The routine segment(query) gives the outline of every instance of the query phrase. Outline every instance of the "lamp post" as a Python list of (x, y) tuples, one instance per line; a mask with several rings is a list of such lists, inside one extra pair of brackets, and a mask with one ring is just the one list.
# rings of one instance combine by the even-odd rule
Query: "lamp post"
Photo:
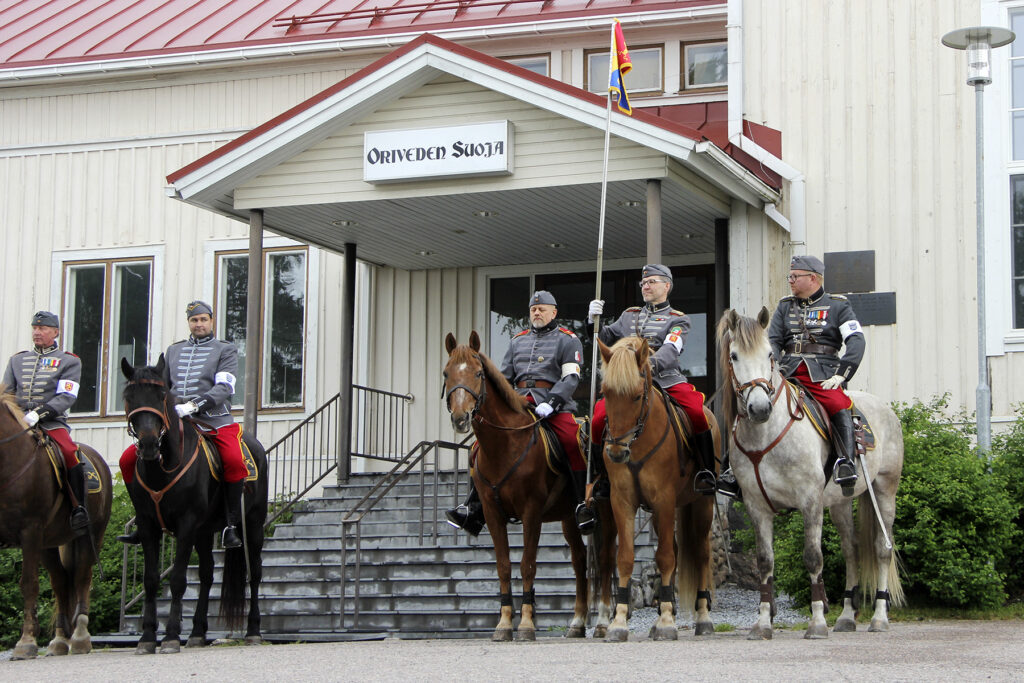
[(967, 52), (968, 64), (967, 84), (975, 87), (976, 113), (976, 199), (977, 221), (977, 293), (978, 315), (978, 386), (976, 392), (976, 411), (978, 448), (981, 453), (987, 453), (991, 446), (991, 394), (987, 374), (985, 295), (984, 195), (984, 159), (983, 144), (984, 138), (983, 93), (984, 86), (991, 83), (991, 49), (1011, 43), (1015, 37), (1014, 33), (1004, 28), (980, 26), (954, 30), (944, 35), (941, 42), (946, 46)]

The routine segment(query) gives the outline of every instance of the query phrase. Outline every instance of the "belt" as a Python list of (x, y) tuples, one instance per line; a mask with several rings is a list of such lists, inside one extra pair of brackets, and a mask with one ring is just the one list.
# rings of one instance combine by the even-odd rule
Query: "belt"
[(553, 388), (554, 383), (542, 380), (523, 380), (516, 384), (516, 388)]
[(825, 345), (807, 342), (798, 341), (788, 344), (785, 348), (786, 353), (794, 354), (811, 354), (833, 356), (838, 355), (838, 349)]

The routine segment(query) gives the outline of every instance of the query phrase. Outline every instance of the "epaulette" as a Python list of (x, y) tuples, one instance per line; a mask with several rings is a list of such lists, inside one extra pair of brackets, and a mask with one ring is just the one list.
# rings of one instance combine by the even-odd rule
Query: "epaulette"
[(787, 301), (792, 301), (797, 299), (798, 298), (793, 295), (789, 295), (782, 297), (779, 302), (780, 303)]
[(685, 314), (684, 312), (676, 309), (671, 309), (671, 313), (675, 316), (684, 316)]
[(29, 350), (23, 350), (16, 353), (15, 356), (25, 354), (31, 353), (31, 351)]
[(70, 351), (64, 350), (64, 353), (68, 355), (76, 358), (80, 358), (78, 355)]
[(567, 328), (561, 326), (557, 328), (562, 332), (570, 336), (575, 337), (575, 333)]
[(516, 337), (528, 334), (531, 331), (528, 329), (524, 329), (526, 330), (523, 330), (516, 335), (515, 334)]
[(829, 296), (830, 298), (838, 300), (849, 300), (846, 296), (838, 294), (831, 294), (830, 292)]
[(638, 312), (642, 310), (642, 307), (638, 306), (634, 306), (626, 309), (625, 308), (625, 312)]
[(179, 340), (174, 342), (169, 346), (179, 345), (177, 344), (183, 344), (187, 342), (189, 340), (185, 339), (181, 339), (183, 340)]

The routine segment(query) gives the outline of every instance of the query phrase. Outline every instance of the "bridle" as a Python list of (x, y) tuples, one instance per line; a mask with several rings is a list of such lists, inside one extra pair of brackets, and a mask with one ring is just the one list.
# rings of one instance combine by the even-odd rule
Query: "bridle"
[[(460, 383), (448, 389), (442, 388), (442, 397), (445, 401), (448, 410), (450, 414), (452, 413), (451, 402), (451, 395), (457, 390), (462, 389), (471, 395), (474, 399), (474, 406), (470, 413), (471, 417), (475, 420), (486, 398), (486, 381), (481, 361), (481, 369), (475, 372), (476, 377), (480, 379), (480, 385), (479, 389), (475, 391), (464, 383)], [(480, 362), (480, 357), (474, 354), (474, 359)]]
[(650, 415), (650, 403), (649, 396), (651, 392), (651, 378), (650, 373), (645, 370), (641, 370), (639, 374), (643, 380), (644, 385), (642, 403), (641, 408), (634, 426), (621, 434), (613, 437), (610, 433), (605, 436), (606, 447), (612, 445), (629, 450), (631, 446), (641, 434)]
[(730, 379), (732, 383), (735, 394), (740, 399), (737, 403), (737, 412), (740, 416), (747, 417), (746, 404), (746, 398), (743, 394), (744, 390), (748, 392), (755, 388), (760, 388), (764, 390), (770, 402), (774, 404), (778, 397), (772, 380), (775, 376), (776, 364), (773, 354), (770, 361), (771, 364), (769, 378), (759, 377), (755, 378), (747, 382), (740, 384), (736, 378), (733, 366), (733, 360), (730, 352), (729, 361)]
[(168, 416), (167, 407), (167, 387), (166, 383), (160, 380), (144, 379), (139, 380), (130, 380), (127, 386), (138, 385), (151, 385), (156, 386), (165, 390), (162, 400), (162, 409), (158, 409), (150, 406), (141, 406), (130, 411), (127, 410), (127, 400), (125, 405), (127, 426), (127, 433), (137, 442), (139, 437), (132, 423), (132, 418), (139, 413), (151, 413), (156, 415), (160, 418), (162, 425), (158, 438), (158, 442), (162, 442), (164, 436), (169, 430), (170, 421)]

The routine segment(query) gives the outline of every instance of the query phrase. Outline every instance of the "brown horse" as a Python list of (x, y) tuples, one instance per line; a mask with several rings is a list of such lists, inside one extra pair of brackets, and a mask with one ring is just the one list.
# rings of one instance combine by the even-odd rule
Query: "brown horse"
[[(467, 345), (458, 345), (454, 336), (449, 333), (445, 340), (449, 358), (444, 370), (444, 396), (456, 432), (465, 433), (472, 427), (480, 447), (472, 476), (482, 503), (487, 526), (493, 541), (500, 586), (501, 613), (491, 640), (504, 641), (513, 640), (511, 578), (507, 524), (512, 520), (521, 520), (524, 546), (520, 569), (523, 586), (523, 597), (518, 635), (520, 640), (535, 640), (534, 605), (534, 584), (538, 543), (543, 522), (559, 521), (570, 550), (576, 581), (574, 615), (565, 636), (572, 638), (584, 638), (588, 612), (588, 588), (585, 547), (574, 518), (575, 499), (569, 474), (552, 471), (546, 460), (538, 422), (525, 399), (517, 393), (489, 358), (480, 351), (480, 339), (474, 330)], [(610, 570), (615, 534), (605, 506), (605, 524), (600, 524), (602, 507), (598, 507), (602, 565)], [(601, 571), (602, 597), (606, 615), (610, 610), (610, 571)]]
[(110, 471), (104, 460), (91, 447), (80, 445), (81, 451), (92, 464), (101, 482), (100, 490), (87, 496), (87, 507), (90, 520), (89, 535), (75, 535), (69, 524), (71, 507), (67, 496), (58, 485), (39, 430), (27, 429), (23, 413), (5, 387), (0, 386), (0, 476), (0, 546), (21, 547), (23, 561), (20, 585), (24, 602), (24, 618), (21, 637), (11, 659), (35, 659), (38, 649), (36, 639), (39, 633), (37, 610), (40, 561), (49, 573), (55, 597), (53, 618), (54, 636), (47, 648), (46, 655), (84, 654), (91, 651), (91, 639), (88, 630), (92, 569), (110, 516), (112, 496)]
[[(679, 638), (673, 611), (672, 576), (676, 572), (676, 584), (680, 605), (694, 605), (696, 635), (713, 634), (714, 628), (708, 613), (711, 595), (711, 528), (714, 511), (714, 498), (695, 493), (692, 479), (699, 468), (682, 428), (674, 427), (669, 412), (671, 404), (667, 396), (654, 386), (649, 359), (651, 352), (646, 340), (636, 337), (625, 337), (611, 348), (599, 341), (604, 367), (602, 387), (607, 412), (605, 463), (611, 486), (611, 504), (618, 531), (619, 545), (617, 557), (619, 584), (615, 617), (608, 630), (607, 641), (627, 641), (628, 633), (629, 583), (634, 563), (633, 528), (637, 508), (642, 505), (651, 510), (658, 539), (656, 561), (661, 577), (659, 596), (660, 617), (651, 630), (651, 637), (656, 640)], [(720, 436), (716, 422), (705, 407), (712, 428), (715, 452), (720, 450)]]

